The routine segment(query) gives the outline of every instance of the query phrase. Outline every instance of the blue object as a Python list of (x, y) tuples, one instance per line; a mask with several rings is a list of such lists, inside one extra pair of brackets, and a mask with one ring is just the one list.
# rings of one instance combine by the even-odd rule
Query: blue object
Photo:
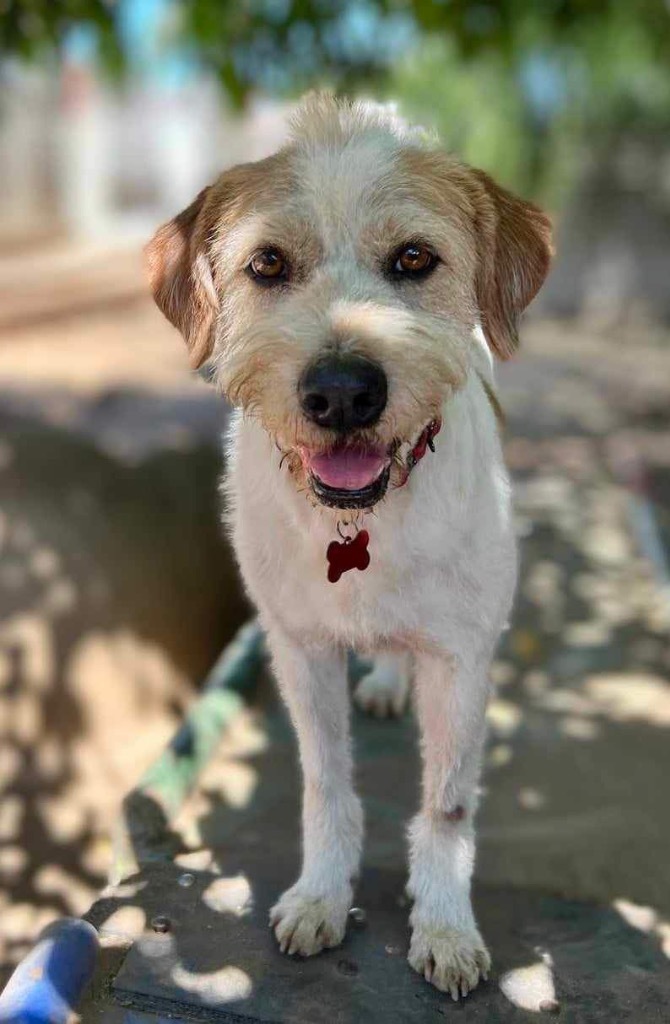
[(0, 1023), (5, 1024), (66, 1024), (68, 1017), (76, 1007), (85, 986), (92, 976), (97, 960), (99, 945), (97, 933), (93, 926), (80, 919), (66, 918), (56, 922), (45, 929), (35, 946), (16, 968), (0, 997)]

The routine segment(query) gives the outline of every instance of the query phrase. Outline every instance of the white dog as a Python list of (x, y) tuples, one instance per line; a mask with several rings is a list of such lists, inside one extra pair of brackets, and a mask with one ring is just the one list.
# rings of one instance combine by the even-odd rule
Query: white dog
[(359, 686), (358, 700), (377, 714), (401, 710), (411, 675), (421, 733), (423, 776), (421, 809), (410, 824), (411, 966), (456, 1000), (486, 976), (491, 962), (473, 915), (469, 890), (474, 858), (474, 827), (491, 659), (511, 606), (517, 565), (508, 476), (503, 464), (491, 356), (508, 357), (515, 348), (517, 320), (546, 277), (550, 255), (550, 222), (538, 209), (501, 189), (484, 173), (460, 164), (385, 108), (318, 95), (303, 101), (286, 146), (270, 158), (227, 171), (152, 239), (146, 251), (154, 296), (163, 313), (183, 332), (195, 366), (209, 358), (224, 392), (238, 409), (229, 436), (227, 487), (230, 529), (246, 586), (260, 613), (280, 687), (298, 735), (304, 782), (302, 874), (271, 911), (271, 923), (282, 950), (307, 956), (342, 942), (362, 848), (363, 814), (352, 784), (346, 654), (348, 647), (377, 655), (375, 669)]

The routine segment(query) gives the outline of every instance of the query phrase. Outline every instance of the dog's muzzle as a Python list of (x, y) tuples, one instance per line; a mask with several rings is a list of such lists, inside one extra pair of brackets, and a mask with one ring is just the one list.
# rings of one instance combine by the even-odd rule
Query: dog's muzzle
[(324, 452), (316, 453), (304, 448), (299, 449), (306, 475), (314, 495), (319, 502), (329, 507), (340, 509), (369, 509), (379, 502), (385, 495), (389, 482), (392, 456), (387, 448), (353, 445), (343, 442)]
[(390, 463), (375, 481), (363, 488), (352, 490), (334, 488), (324, 484), (320, 479), (312, 474), (309, 479), (314, 494), (321, 503), (329, 507), (345, 510), (350, 509), (369, 509), (382, 500), (387, 491), (390, 475)]

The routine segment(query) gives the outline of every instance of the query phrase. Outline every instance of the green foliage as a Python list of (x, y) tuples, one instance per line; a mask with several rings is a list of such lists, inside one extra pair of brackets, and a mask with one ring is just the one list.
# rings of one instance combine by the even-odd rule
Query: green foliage
[(503, 182), (518, 184), (528, 163), (529, 142), (526, 131), (524, 102), (519, 88), (511, 79), (509, 66), (499, 53), (475, 56), (466, 60), (460, 55), (454, 41), (434, 34), (419, 48), (409, 55), (392, 70), (388, 84), (388, 94), (401, 99), (403, 108), (407, 113), (436, 129), (444, 142), (467, 162), (486, 169), (494, 169)]
[[(180, 37), (198, 56), (200, 62), (216, 74), (230, 98), (240, 106), (254, 90), (284, 98), (323, 84), (345, 92), (360, 91), (397, 98), (412, 114), (435, 125), (447, 142), (469, 161), (492, 170), (504, 180), (527, 191), (558, 194), (566, 181), (565, 168), (582, 144), (605, 145), (618, 130), (659, 131), (670, 127), (670, 7), (663, 0), (322, 0), (173, 0)], [(0, 50), (32, 58), (57, 50), (66, 28), (77, 23), (93, 24), (98, 30), (99, 52), (108, 65), (118, 67), (120, 56), (113, 0), (0, 0)]]
[(86, 24), (94, 26), (98, 32), (99, 51), (107, 67), (114, 70), (120, 69), (122, 59), (113, 16), (113, 1), (99, 0), (0, 0), (0, 55), (13, 55), (27, 60), (48, 59), (58, 49), (67, 30), (75, 25)]

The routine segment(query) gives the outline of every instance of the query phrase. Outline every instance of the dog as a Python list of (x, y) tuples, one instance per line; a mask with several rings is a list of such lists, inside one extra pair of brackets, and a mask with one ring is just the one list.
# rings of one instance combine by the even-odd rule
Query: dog
[(517, 562), (509, 480), (503, 461), (492, 358), (506, 359), (516, 350), (518, 319), (545, 279), (551, 259), (551, 224), (543, 212), (500, 187), (490, 177), (444, 153), (431, 135), (409, 126), (389, 107), (313, 93), (293, 116), (289, 140), (274, 156), (227, 170), (180, 214), (159, 229), (145, 250), (152, 290), (159, 308), (185, 338), (195, 368), (206, 362), (235, 410), (227, 444), (226, 517), (242, 576), (264, 627), (276, 677), (298, 737), (303, 779), (303, 861), (300, 876), (271, 910), (270, 922), (282, 952), (307, 956), (342, 943), (361, 854), (363, 827), (361, 804), (353, 789), (347, 674), (348, 648), (375, 656), (374, 668), (358, 687), (357, 701), (379, 715), (401, 712), (411, 679), (421, 736), (423, 798), (409, 829), (409, 894), (412, 900), (409, 964), (435, 986), (458, 1000), (486, 978), (491, 960), (473, 913), (470, 890), (475, 848), (474, 820), (484, 739), (490, 663), (513, 602)]

